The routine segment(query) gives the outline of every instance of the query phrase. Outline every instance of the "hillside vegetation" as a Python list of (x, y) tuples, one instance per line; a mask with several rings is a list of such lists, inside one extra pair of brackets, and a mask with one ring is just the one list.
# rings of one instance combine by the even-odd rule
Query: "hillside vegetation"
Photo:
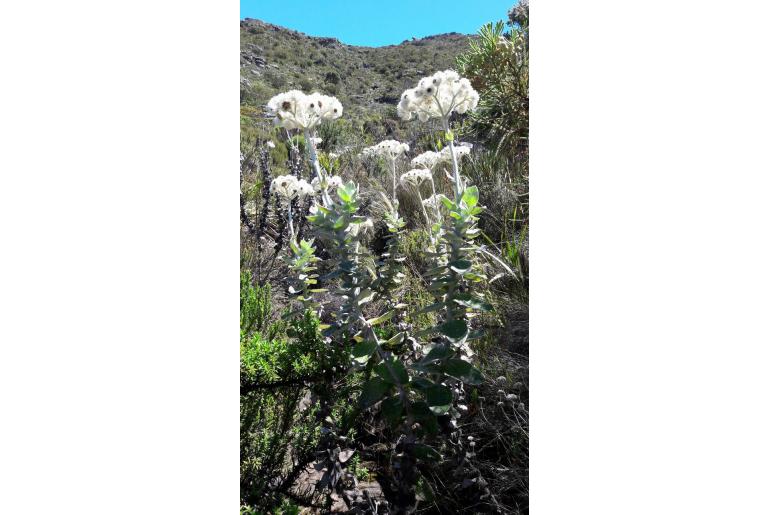
[[(528, 225), (528, 4), (523, 0), (508, 13), (509, 24), (487, 24), (473, 37), (449, 33), (378, 48), (355, 47), (249, 19), (241, 21), (241, 515), (315, 513), (427, 514), (528, 513)], [(434, 90), (450, 91), (451, 105), (427, 117), (405, 116), (423, 104), (402, 100), (402, 93)], [(294, 89), (335, 96), (342, 105), (342, 115), (332, 109), (335, 99), (294, 93), (269, 102), (275, 95)]]
[(264, 105), (270, 97), (282, 91), (297, 89), (307, 92), (315, 90), (335, 96), (342, 102), (349, 116), (354, 119), (373, 113), (394, 111), (401, 93), (422, 77), (435, 71), (453, 67), (456, 56), (467, 48), (469, 37), (458, 33), (442, 34), (382, 47), (365, 47), (346, 45), (333, 38), (315, 37), (257, 20), (248, 18), (241, 21), (241, 99), (243, 104), (255, 107)]

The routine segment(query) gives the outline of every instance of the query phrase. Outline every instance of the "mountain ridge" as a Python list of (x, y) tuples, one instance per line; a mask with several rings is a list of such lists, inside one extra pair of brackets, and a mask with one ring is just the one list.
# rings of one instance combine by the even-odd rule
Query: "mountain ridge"
[(451, 32), (406, 40), (400, 44), (375, 47), (348, 45), (333, 37), (311, 36), (298, 31), (252, 18), (240, 20), (241, 56), (240, 62), (242, 111), (258, 111), (272, 95), (291, 89), (318, 91), (338, 97), (353, 120), (363, 122), (371, 115), (395, 119), (395, 107), (404, 89), (414, 86), (419, 79), (436, 71), (454, 67), (456, 56), (468, 49), (468, 43), (474, 36)]

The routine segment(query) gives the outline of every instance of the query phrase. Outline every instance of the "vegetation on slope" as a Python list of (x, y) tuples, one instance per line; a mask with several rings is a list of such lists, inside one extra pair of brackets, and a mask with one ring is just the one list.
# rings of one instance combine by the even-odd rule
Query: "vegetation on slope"
[[(527, 327), (528, 235), (528, 46), (528, 13), (524, 2), (509, 13), (509, 29), (488, 25), (474, 38), (458, 35), (443, 35), (381, 48), (350, 47), (330, 38), (313, 38), (251, 19), (241, 22), (242, 179), (241, 374), (241, 499), (244, 514), (313, 512), (388, 513), (528, 513), (528, 331)], [(465, 400), (456, 422), (461, 434), (431, 443), (443, 453), (438, 461), (418, 460), (416, 497), (405, 499), (404, 478), (393, 466), (413, 466), (399, 458), (398, 432), (382, 417), (380, 405), (362, 406), (359, 399), (376, 367), (350, 367), (350, 354), (355, 342), (322, 334), (322, 326), (334, 323), (336, 279), (319, 280), (328, 291), (315, 294), (326, 310), (320, 315), (289, 316), (291, 264), (285, 211), (267, 192), (272, 178), (287, 173), (310, 180), (313, 171), (304, 154), (308, 144), (301, 135), (289, 135), (264, 119), (262, 107), (273, 94), (293, 88), (335, 94), (346, 107), (342, 118), (318, 128), (320, 165), (360, 184), (359, 214), (380, 221), (387, 210), (377, 192), (391, 193), (388, 169), (359, 158), (360, 149), (387, 137), (409, 142), (411, 157), (425, 150), (441, 150), (449, 141), (437, 124), (417, 124), (396, 119), (395, 106), (402, 91), (424, 76), (451, 67), (469, 77), (482, 96), (477, 112), (452, 118), (455, 137), (475, 145), (461, 167), (470, 184), (478, 185), (479, 201), (487, 207), (478, 220), (482, 240), (512, 272), (473, 286), (490, 301), (492, 310), (472, 319), (473, 329), (484, 329), (484, 336), (472, 343), (476, 364), (485, 377), (482, 383), (465, 385)], [(425, 275), (433, 265), (425, 252), (431, 240), (414, 190), (398, 188), (399, 215), (408, 223), (398, 242), (404, 277), (391, 293), (409, 307), (402, 317), (397, 316), (374, 327), (378, 339), (386, 342), (405, 329), (435, 326), (439, 321), (437, 312), (420, 310), (435, 302)], [(363, 260), (385, 255), (387, 227), (379, 223), (361, 237)], [(317, 241), (318, 276), (335, 271), (332, 250)], [(309, 205), (299, 202), (293, 207), (299, 239), (315, 234), (303, 216)], [(387, 308), (377, 300), (365, 307), (366, 318)], [(451, 198), (452, 185), (437, 178), (436, 189)], [(503, 270), (494, 260), (478, 263), (485, 270)], [(439, 434), (450, 431), (445, 414)]]

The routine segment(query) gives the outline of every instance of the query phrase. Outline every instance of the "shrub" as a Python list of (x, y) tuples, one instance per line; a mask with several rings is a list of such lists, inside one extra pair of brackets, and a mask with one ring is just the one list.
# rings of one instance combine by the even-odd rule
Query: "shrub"
[(518, 11), (517, 18), (521, 23), (511, 27), (510, 33), (504, 34), (504, 26), (502, 22), (490, 23), (480, 29), (478, 39), (470, 41), (470, 50), (458, 57), (457, 63), (461, 73), (468, 76), (473, 84), (480, 92), (483, 98), (479, 105), (479, 109), (470, 116), (469, 129), (475, 136), (488, 142), (491, 148), (508, 158), (524, 155), (528, 152), (528, 9)]
[[(486, 246), (483, 230), (495, 231), (518, 243), (526, 233), (518, 219), (511, 230), (508, 219), (495, 216), (514, 187), (502, 188), (507, 155), (481, 152), (457, 141), (459, 134), (494, 137), (477, 130), (475, 113), (470, 121), (462, 115), (473, 112), (480, 99), (470, 84), (449, 70), (427, 77), (403, 96), (385, 87), (378, 93), (392, 96), (400, 105), (367, 114), (363, 124), (344, 124), (328, 110), (336, 99), (290, 92), (267, 103), (279, 131), (273, 133), (274, 147), (290, 148), (289, 175), (260, 190), (276, 196), (271, 239), (288, 243), (273, 254), (277, 280), (289, 292), (281, 323), (263, 305), (264, 291), (247, 282), (245, 301), (242, 277), (242, 321), (249, 321), (241, 342), (242, 435), (242, 503), (249, 509), (269, 511), (283, 503), (300, 473), (312, 460), (323, 473), (316, 495), (301, 502), (330, 512), (332, 491), (345, 496), (357, 477), (364, 478), (361, 463), (365, 456), (378, 462), (378, 480), (393, 512), (413, 513), (419, 502), (431, 499), (442, 512), (500, 509), (485, 470), (465, 436), (471, 427), (492, 446), (494, 430), (475, 424), (474, 412), (495, 381), (481, 372), (496, 373), (500, 368), (476, 357), (477, 345), (488, 345), (483, 329), (499, 322), (501, 302), (488, 299), (490, 273), (504, 269), (512, 274), (526, 244), (505, 248), (505, 256)], [(408, 134), (414, 150), (434, 150), (437, 166), (423, 159), (405, 174), (403, 154), (411, 145), (388, 140), (364, 150), (364, 160), (354, 156), (363, 140), (370, 142), (377, 135)], [(382, 68), (388, 73), (425, 50), (416, 45), (407, 57), (393, 52)], [(438, 500), (432, 492), (437, 479), (457, 493)], [(514, 444), (495, 447), (519, 459), (522, 433)], [(343, 83), (345, 77), (322, 75), (329, 89)], [(448, 95), (434, 95), (434, 88), (448, 88)], [(303, 205), (311, 208), (307, 217), (302, 216)], [(407, 123), (416, 115), (421, 124)], [(352, 508), (363, 509), (352, 499)], [(321, 506), (318, 496), (327, 495)]]

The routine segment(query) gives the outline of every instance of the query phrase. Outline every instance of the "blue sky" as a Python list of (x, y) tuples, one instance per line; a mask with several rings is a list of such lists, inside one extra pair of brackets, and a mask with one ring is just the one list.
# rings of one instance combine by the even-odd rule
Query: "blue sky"
[(240, 18), (254, 18), (316, 36), (336, 37), (344, 43), (353, 45), (376, 46), (396, 44), (408, 39), (446, 32), (474, 33), (485, 23), (506, 18), (508, 9), (514, 4), (515, 0), (368, 0), (240, 0)]

